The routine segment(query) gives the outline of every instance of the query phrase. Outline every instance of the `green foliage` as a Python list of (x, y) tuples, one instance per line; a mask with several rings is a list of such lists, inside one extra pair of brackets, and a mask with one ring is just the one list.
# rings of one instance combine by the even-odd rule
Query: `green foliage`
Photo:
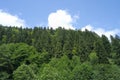
[(119, 67), (115, 65), (104, 64), (100, 64), (95, 66), (94, 65), (94, 69), (93, 74), (94, 72), (93, 76), (93, 80), (119, 80), (120, 78), (120, 68)]
[(73, 56), (71, 61), (70, 62), (70, 69), (71, 71), (75, 68), (74, 67), (81, 64), (80, 57), (76, 56)]
[(39, 80), (62, 80), (59, 72), (56, 68), (53, 67), (48, 64), (46, 65), (45, 65), (42, 71), (41, 73), (40, 71)]
[(111, 36), (111, 40), (108, 40), (108, 39), (105, 35), (99, 36), (95, 33), (87, 30), (83, 31), (79, 30), (67, 30), (60, 28), (56, 29), (56, 30), (45, 28), (39, 27), (29, 28), (25, 28), (19, 27), (21, 28), (13, 27), (8, 27), (0, 25), (0, 80), (52, 80), (120, 80), (120, 50), (120, 38), (119, 36), (115, 36), (115, 37)]
[(23, 64), (20, 66), (13, 72), (13, 76), (14, 80), (37, 80), (37, 78), (34, 72), (31, 68), (32, 67), (30, 67), (27, 65)]
[(12, 43), (10, 44), (4, 44), (0, 46), (0, 56), (1, 54), (0, 59), (0, 71), (5, 72), (7, 72), (10, 76), (11, 77), (14, 70), (22, 64), (22, 63), (29, 64), (33, 63), (32, 60), (33, 62), (36, 57), (35, 55), (37, 55), (37, 52), (34, 47), (28, 45), (23, 43), (15, 43), (17, 44)]
[(83, 63), (83, 64), (75, 66), (75, 68), (74, 68), (72, 73), (73, 75), (73, 79), (71, 80), (92, 80), (92, 66), (88, 63)]
[(99, 40), (95, 42), (94, 46), (94, 50), (97, 54), (98, 58), (98, 63), (108, 63), (108, 59), (107, 54), (103, 45), (101, 42), (101, 40)]
[(59, 71), (59, 73), (61, 76), (61, 80), (66, 80), (70, 79), (70, 76), (69, 76), (71, 72), (70, 68), (71, 68), (70, 62), (69, 58), (65, 55), (64, 56), (58, 59), (54, 58), (51, 60), (49, 64), (51, 64), (49, 65), (55, 68), (55, 69)]
[[(120, 65), (120, 48), (119, 50), (120, 46), (120, 37), (118, 36), (115, 37), (115, 38), (111, 36), (112, 49), (112, 52), (116, 55), (113, 57), (114, 59), (115, 64)], [(112, 55), (113, 55), (113, 54), (112, 53)]]
[(44, 63), (48, 63), (50, 60), (50, 54), (47, 53), (49, 52), (44, 51), (40, 54), (36, 54), (35, 57), (35, 58), (34, 62), (38, 64), (40, 66)]
[(104, 35), (102, 35), (101, 39), (102, 37), (102, 43), (105, 49), (106, 53), (106, 57), (110, 57), (111, 50), (111, 46), (110, 42), (106, 36)]
[[(36, 52), (35, 48), (26, 44), (23, 44), (24, 43), (16, 44), (15, 49), (14, 49), (15, 51), (13, 52), (12, 59), (15, 60), (16, 63), (14, 63), (20, 65), (21, 63), (26, 63), (26, 64), (29, 64), (32, 63), (32, 59), (34, 58), (34, 55), (36, 55), (38, 53)], [(33, 56), (33, 57), (32, 57)]]
[(12, 45), (8, 45), (4, 44), (0, 46), (0, 71), (7, 71), (8, 73), (12, 73), (10, 72), (14, 69), (13, 64), (11, 57), (12, 55), (12, 51), (10, 50), (11, 46)]
[(7, 80), (8, 79), (10, 75), (6, 72), (0, 72), (0, 80)]
[(91, 52), (89, 56), (91, 64), (97, 64), (98, 62), (98, 57), (96, 53), (94, 52), (92, 52), (92, 54)]

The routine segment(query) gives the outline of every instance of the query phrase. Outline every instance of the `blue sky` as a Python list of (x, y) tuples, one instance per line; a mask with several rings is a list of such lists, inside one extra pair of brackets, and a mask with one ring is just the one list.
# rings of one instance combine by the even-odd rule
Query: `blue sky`
[[(20, 24), (31, 27), (38, 26), (49, 26), (47, 25), (53, 26), (54, 23), (58, 23), (54, 21), (56, 21), (60, 22), (61, 20), (63, 25), (59, 25), (62, 23), (56, 24), (57, 25), (64, 26), (64, 25), (69, 26), (75, 29), (80, 29), (84, 30), (84, 28), (88, 28), (89, 30), (99, 32), (98, 34), (101, 33), (100, 31), (105, 34), (108, 35), (108, 33), (111, 34), (119, 34), (120, 28), (120, 4), (119, 6), (120, 0), (1, 0), (0, 5), (0, 13), (8, 14), (8, 15), (18, 19), (16, 23), (15, 21), (17, 20), (13, 19), (13, 22), (12, 21), (12, 19), (10, 19), (11, 23), (7, 24), (9, 25), (12, 23), (12, 24), (16, 24), (17, 26)], [(0, 19), (0, 24), (5, 24), (9, 21), (5, 20), (2, 20), (4, 17)], [(51, 14), (53, 14), (51, 18), (50, 19), (49, 18)], [(51, 23), (49, 25), (49, 19), (50, 21), (51, 19)], [(1, 14), (0, 14), (0, 15), (4, 16)], [(8, 18), (6, 17), (5, 17), (6, 19)], [(58, 18), (60, 19), (55, 19)], [(59, 14), (60, 12), (60, 16)], [(67, 19), (68, 18), (70, 19)], [(65, 21), (66, 20), (68, 21)]]

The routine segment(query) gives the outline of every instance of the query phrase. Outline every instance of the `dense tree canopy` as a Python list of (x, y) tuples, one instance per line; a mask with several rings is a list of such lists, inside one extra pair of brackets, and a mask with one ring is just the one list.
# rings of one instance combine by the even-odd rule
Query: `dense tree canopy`
[(60, 28), (56, 29), (56, 30), (39, 27), (29, 28), (25, 28), (9, 27), (0, 25), (0, 80), (120, 80), (120, 37), (116, 35), (115, 37), (111, 36), (111, 40), (107, 40), (109, 39), (104, 35), (100, 36), (93, 32), (87, 30), (83, 31), (79, 30), (66, 30), (62, 28)]

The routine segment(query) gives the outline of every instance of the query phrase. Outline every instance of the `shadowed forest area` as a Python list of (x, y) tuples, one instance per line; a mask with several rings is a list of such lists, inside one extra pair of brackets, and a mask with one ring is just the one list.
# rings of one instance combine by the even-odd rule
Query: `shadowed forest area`
[(111, 36), (110, 39), (112, 40), (108, 40), (108, 38), (104, 35), (100, 36), (94, 32), (89, 31), (87, 30), (83, 31), (79, 30), (68, 30), (61, 28), (59, 28), (55, 30), (51, 28), (52, 29), (42, 28), (44, 27), (25, 28), (19, 27), (21, 28), (13, 27), (9, 27), (0, 25), (0, 80), (120, 80), (120, 38), (117, 34), (115, 37)]

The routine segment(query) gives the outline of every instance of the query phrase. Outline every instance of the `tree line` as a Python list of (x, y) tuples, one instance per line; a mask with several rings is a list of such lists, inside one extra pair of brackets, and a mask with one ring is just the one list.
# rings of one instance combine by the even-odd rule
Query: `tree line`
[(59, 27), (59, 28), (55, 30), (51, 28), (49, 29), (45, 27), (24, 28), (20, 27), (20, 28), (16, 27), (4, 26), (0, 25), (0, 80), (119, 80), (120, 78), (120, 38), (117, 34), (115, 37), (111, 36), (109, 41), (108, 38), (104, 35), (100, 36), (94, 32), (89, 31), (87, 30), (83, 31), (79, 30), (67, 30), (63, 28)]

